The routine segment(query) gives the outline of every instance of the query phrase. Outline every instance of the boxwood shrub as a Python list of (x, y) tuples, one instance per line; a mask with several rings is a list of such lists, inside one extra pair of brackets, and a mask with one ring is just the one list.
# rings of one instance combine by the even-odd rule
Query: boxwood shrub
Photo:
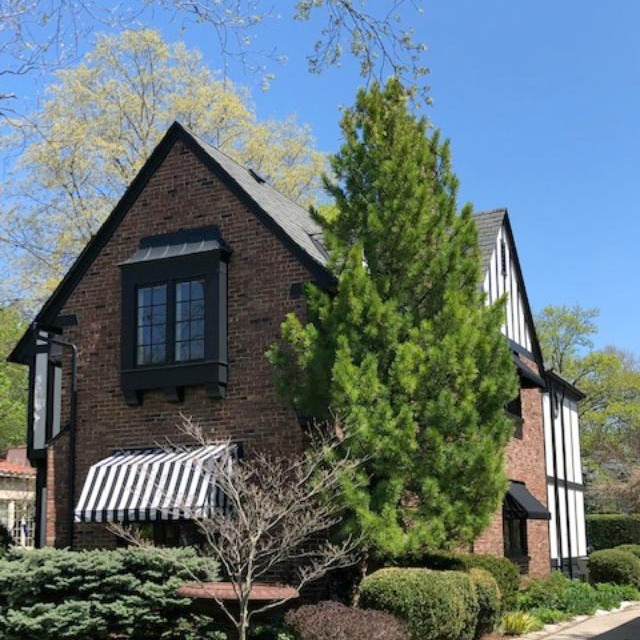
[(199, 556), (192, 549), (133, 549), (81, 551), (47, 549), (26, 551), (12, 548), (0, 562), (0, 637), (4, 640), (34, 640), (44, 638), (55, 640), (82, 638), (104, 640), (119, 637), (135, 640), (186, 640), (202, 637), (212, 629), (212, 619), (190, 612), (191, 600), (176, 596), (176, 588), (193, 579), (212, 580), (218, 575), (215, 564)]
[(501, 609), (500, 594), (497, 582), (489, 572), (483, 569), (472, 568), (468, 573), (474, 585), (478, 602), (478, 616), (475, 635), (475, 638), (479, 638), (484, 634), (492, 632), (498, 623)]
[(616, 549), (603, 549), (605, 550), (595, 551), (588, 558), (589, 578), (592, 583), (607, 582), (616, 584), (631, 585), (636, 587), (640, 587), (640, 559), (628, 551)]
[(618, 545), (615, 549), (629, 552), (636, 556), (636, 557), (640, 558), (640, 544), (621, 544), (623, 545)]
[(365, 578), (360, 585), (360, 605), (365, 608), (371, 608), (386, 611), (405, 621), (411, 633), (413, 640), (473, 640), (478, 619), (478, 600), (473, 582), (469, 575), (461, 572), (439, 571), (417, 568), (386, 568), (375, 572)]
[(488, 555), (474, 554), (462, 556), (463, 564), (467, 569), (476, 568), (480, 568), (486, 570), (493, 576), (497, 583), (500, 591), (502, 610), (507, 611), (515, 608), (516, 598), (520, 583), (520, 575), (518, 569), (512, 562), (505, 558)]
[(313, 605), (305, 605), (288, 612), (285, 617), (285, 623), (293, 632), (297, 640), (409, 640), (409, 633), (406, 625), (392, 615), (382, 611), (356, 609), (337, 602), (323, 602)]
[(640, 544), (640, 514), (589, 514), (586, 516), (587, 536), (589, 543), (594, 550), (608, 549), (623, 544)]

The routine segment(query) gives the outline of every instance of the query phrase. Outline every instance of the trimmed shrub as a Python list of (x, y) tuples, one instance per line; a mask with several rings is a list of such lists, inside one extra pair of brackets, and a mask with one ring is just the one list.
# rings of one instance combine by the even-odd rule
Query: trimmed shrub
[(607, 549), (594, 552), (588, 558), (589, 578), (592, 583), (604, 582), (608, 582), (616, 584), (625, 584), (640, 588), (640, 559), (628, 551), (624, 551), (616, 549)]
[(461, 557), (466, 569), (477, 568), (483, 569), (487, 571), (493, 576), (497, 583), (500, 591), (502, 611), (507, 611), (515, 607), (516, 599), (520, 584), (520, 575), (518, 569), (512, 562), (505, 558), (488, 555), (470, 554)]
[(629, 552), (636, 556), (636, 557), (640, 558), (640, 544), (621, 544), (623, 545), (618, 545), (615, 549)]
[(12, 548), (0, 562), (0, 637), (7, 640), (20, 640), (86, 638), (97, 640), (125, 637), (131, 640), (171, 640), (199, 638), (212, 630), (212, 618), (192, 613), (189, 609), (192, 600), (176, 596), (176, 588), (193, 579), (211, 580), (216, 578), (217, 570), (215, 563), (200, 557), (192, 549), (130, 549), (74, 552), (65, 550), (46, 549), (26, 551)]
[(594, 550), (608, 549), (623, 544), (636, 544), (640, 543), (640, 514), (589, 514), (586, 516), (587, 538), (589, 543)]
[(360, 606), (386, 611), (405, 621), (414, 640), (472, 640), (476, 628), (478, 616), (478, 602), (474, 585), (469, 575), (459, 572), (419, 569), (385, 568), (365, 577), (360, 586)]
[(502, 618), (500, 626), (501, 632), (505, 635), (521, 635), (539, 630), (543, 627), (543, 623), (539, 619), (528, 613), (520, 611), (513, 611), (505, 614)]
[(357, 609), (349, 607), (337, 602), (322, 602), (315, 605), (305, 605), (295, 610), (289, 611), (285, 617), (286, 624), (293, 632), (298, 640), (409, 640), (409, 633), (405, 625), (392, 615), (382, 611)]
[(474, 585), (478, 602), (478, 618), (476, 627), (475, 638), (479, 638), (484, 634), (489, 633), (493, 631), (498, 622), (501, 608), (500, 599), (500, 592), (496, 581), (487, 570), (474, 568), (469, 571), (469, 575)]

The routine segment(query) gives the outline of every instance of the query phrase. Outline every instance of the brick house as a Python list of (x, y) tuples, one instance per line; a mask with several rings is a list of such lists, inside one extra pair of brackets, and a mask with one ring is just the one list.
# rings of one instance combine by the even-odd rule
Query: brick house
[[(293, 409), (276, 394), (272, 371), (263, 354), (276, 338), (285, 314), (292, 311), (304, 316), (303, 284), (310, 281), (329, 287), (332, 282), (318, 228), (307, 211), (180, 125), (175, 123), (40, 312), (9, 358), (30, 366), (28, 456), (37, 471), (36, 544), (84, 548), (117, 544), (101, 522), (108, 520), (146, 521), (154, 539), (171, 544), (189, 539), (189, 522), (167, 516), (177, 504), (153, 505), (153, 489), (136, 485), (136, 464), (155, 468), (181, 500), (198, 496), (197, 474), (172, 477), (186, 462), (163, 459), (156, 447), (167, 438), (180, 443), (176, 425), (180, 411), (198, 421), (213, 440), (231, 439), (246, 451), (257, 448), (293, 453), (303, 447), (303, 434)], [(504, 320), (522, 382), (521, 395), (508, 409), (515, 415), (516, 435), (509, 448), (507, 467), (512, 483), (502, 511), (475, 545), (476, 550), (509, 555), (537, 575), (549, 571), (550, 557), (542, 399), (548, 386), (505, 211), (477, 217), (488, 276), (484, 283), (490, 299), (502, 294), (505, 278), (489, 275), (505, 259), (518, 273), (511, 279), (519, 321)], [(497, 258), (494, 249), (509, 245), (509, 257)]]

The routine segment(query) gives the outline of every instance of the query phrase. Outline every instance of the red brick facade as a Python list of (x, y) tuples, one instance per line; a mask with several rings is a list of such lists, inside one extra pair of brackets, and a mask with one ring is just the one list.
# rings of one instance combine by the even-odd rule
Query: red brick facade
[[(547, 505), (547, 499), (542, 394), (541, 389), (535, 388), (521, 388), (521, 400), (523, 423), (522, 438), (512, 438), (507, 448), (505, 464), (509, 480), (525, 482), (527, 488), (543, 505)], [(550, 570), (549, 525), (547, 520), (527, 520), (528, 551), (530, 559), (528, 573), (533, 576), (549, 575)], [(504, 545), (502, 507), (495, 514), (489, 527), (473, 545), (474, 552), (504, 555)], [(527, 365), (537, 372), (537, 368), (533, 362), (527, 360)]]
[[(179, 140), (146, 186), (114, 234), (68, 300), (62, 313), (76, 313), (79, 325), (65, 330), (65, 336), (79, 347), (78, 388), (77, 464), (75, 475), (76, 500), (90, 465), (119, 448), (156, 445), (168, 438), (179, 443), (179, 411), (199, 422), (212, 438), (231, 438), (242, 443), (246, 452), (255, 446), (274, 450), (295, 451), (302, 445), (302, 433), (293, 410), (277, 396), (271, 367), (263, 354), (278, 336), (280, 324), (288, 312), (304, 313), (303, 300), (290, 298), (290, 285), (311, 280), (310, 274), (274, 234), (191, 152)], [(183, 403), (169, 403), (162, 392), (146, 392), (141, 407), (127, 406), (120, 388), (120, 263), (134, 253), (141, 237), (216, 224), (232, 250), (228, 274), (228, 311), (229, 379), (226, 399), (209, 399), (203, 387), (186, 388)], [(68, 483), (66, 475), (68, 439), (63, 435), (50, 449), (47, 544), (69, 545)], [(106, 546), (115, 542), (100, 525), (76, 524), (74, 547)]]
[[(304, 315), (304, 299), (291, 297), (291, 285), (312, 280), (312, 276), (299, 260), (198, 157), (178, 140), (137, 198), (114, 233), (68, 299), (61, 313), (77, 315), (78, 326), (65, 328), (64, 337), (78, 346), (78, 398), (75, 485), (76, 502), (90, 466), (119, 448), (156, 446), (167, 440), (184, 441), (177, 427), (181, 412), (199, 422), (212, 439), (230, 438), (241, 442), (248, 453), (253, 447), (290, 452), (298, 451), (302, 445), (302, 432), (293, 410), (277, 394), (271, 368), (264, 353), (278, 336), (281, 322), (289, 311)], [(145, 392), (143, 402), (138, 408), (127, 405), (120, 386), (121, 302), (121, 277), (119, 265), (136, 251), (141, 237), (216, 224), (232, 251), (228, 273), (228, 347), (229, 377), (226, 399), (211, 399), (202, 387), (187, 387), (182, 403), (171, 403), (161, 391)], [(528, 489), (546, 505), (546, 487), (541, 394), (538, 388), (522, 389), (523, 438), (510, 441), (505, 462), (509, 479), (525, 481)], [(47, 543), (62, 547), (70, 545), (69, 435), (66, 431), (49, 447), (47, 470)], [(549, 572), (548, 522), (539, 520), (528, 522), (528, 543), (531, 575), (543, 575)], [(115, 538), (101, 525), (75, 524), (73, 547), (80, 548), (115, 545)], [(502, 513), (498, 512), (486, 532), (475, 542), (474, 551), (503, 555)]]

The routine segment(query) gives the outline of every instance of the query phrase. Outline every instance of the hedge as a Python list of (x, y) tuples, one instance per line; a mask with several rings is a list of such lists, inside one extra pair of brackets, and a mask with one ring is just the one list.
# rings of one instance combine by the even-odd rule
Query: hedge
[(474, 568), (478, 568), (486, 570), (493, 576), (497, 583), (501, 594), (501, 603), (502, 611), (507, 611), (514, 608), (520, 584), (520, 576), (518, 568), (511, 561), (506, 558), (488, 555), (474, 554), (470, 554), (461, 557), (467, 570)]
[(176, 588), (193, 579), (212, 580), (218, 575), (215, 564), (199, 556), (192, 549), (128, 549), (73, 552), (66, 550), (45, 549), (26, 551), (12, 548), (0, 562), (0, 637), (4, 640), (57, 640), (79, 638), (98, 640), (125, 637), (131, 640), (150, 640), (189, 639), (202, 637), (211, 631), (212, 619), (189, 611), (191, 600), (176, 596)]
[(594, 550), (608, 549), (624, 544), (640, 544), (640, 514), (633, 514), (629, 515), (621, 514), (589, 514), (586, 516), (587, 538), (590, 545)]
[(477, 639), (484, 635), (493, 631), (497, 624), (500, 616), (501, 606), (500, 592), (496, 581), (492, 575), (487, 571), (483, 569), (470, 569), (469, 575), (475, 587), (479, 610), (475, 633), (475, 638)]
[(293, 632), (297, 640), (409, 640), (409, 633), (405, 625), (391, 614), (381, 611), (356, 609), (337, 602), (322, 602), (315, 605), (305, 605), (287, 613), (285, 617), (285, 623)]
[(635, 587), (640, 587), (640, 559), (635, 556), (631, 552), (617, 549), (606, 549), (593, 552), (588, 558), (589, 580), (593, 583), (610, 583), (624, 585), (631, 585)]
[(479, 608), (475, 587), (469, 575), (460, 572), (438, 571), (416, 568), (386, 568), (375, 572), (364, 578), (360, 586), (360, 606), (385, 611), (405, 621), (414, 640), (472, 640), (477, 626)]
[(501, 596), (502, 610), (506, 611), (511, 609), (515, 606), (516, 598), (520, 584), (520, 575), (517, 566), (506, 558), (483, 554), (469, 554), (463, 555), (444, 552), (416, 552), (388, 560), (390, 564), (403, 567), (418, 567), (436, 570), (467, 571), (473, 568), (479, 568), (488, 571), (497, 582)]

